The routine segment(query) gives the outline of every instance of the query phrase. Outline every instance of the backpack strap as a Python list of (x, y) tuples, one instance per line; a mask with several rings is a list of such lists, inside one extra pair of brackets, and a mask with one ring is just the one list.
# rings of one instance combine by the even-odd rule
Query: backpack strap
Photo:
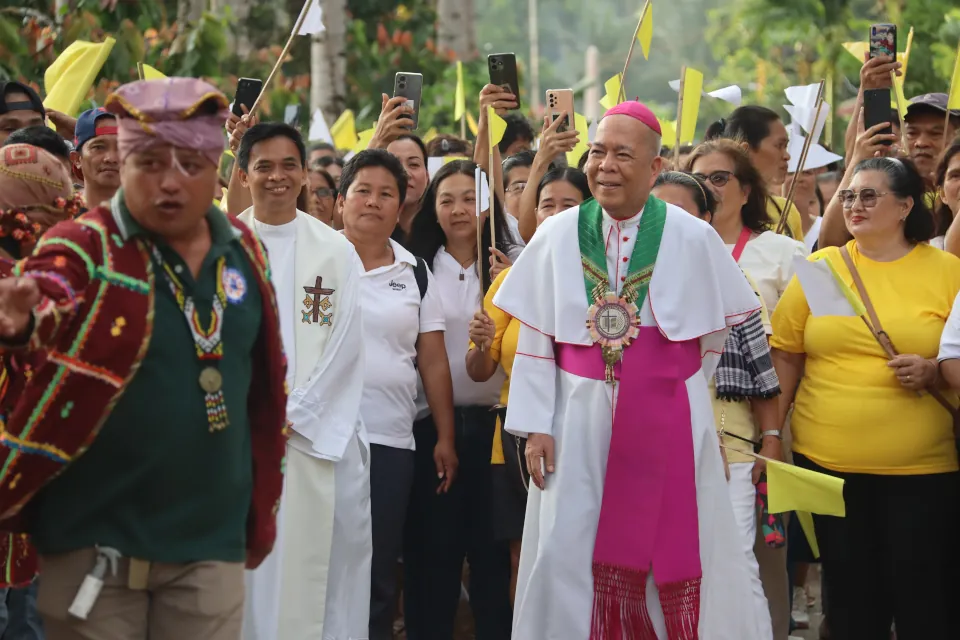
[(428, 269), (426, 263), (423, 259), (418, 257), (414, 270), (415, 279), (418, 287), (421, 301), (423, 300), (428, 288)]

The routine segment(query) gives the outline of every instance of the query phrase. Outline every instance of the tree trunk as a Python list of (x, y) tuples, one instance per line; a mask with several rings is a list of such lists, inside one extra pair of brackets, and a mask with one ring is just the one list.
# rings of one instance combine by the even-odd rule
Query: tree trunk
[(438, 0), (437, 9), (438, 18), (437, 31), (437, 37), (438, 49), (442, 52), (452, 52), (459, 60), (468, 60), (475, 56), (477, 52), (473, 0)]
[(188, 24), (195, 24), (201, 19), (206, 4), (205, 0), (178, 0), (177, 7), (177, 21), (182, 27)]
[(327, 122), (332, 124), (345, 107), (346, 77), (346, 0), (317, 0), (322, 2), (325, 31), (312, 37), (311, 48), (311, 82), (310, 101), (311, 115), (317, 108), (321, 109)]
[(242, 59), (248, 58), (253, 48), (249, 37), (248, 20), (254, 0), (210, 0), (210, 9), (214, 14), (222, 17), (225, 8), (229, 7), (233, 18), (232, 24), (233, 28), (228, 34), (228, 48), (232, 50)]

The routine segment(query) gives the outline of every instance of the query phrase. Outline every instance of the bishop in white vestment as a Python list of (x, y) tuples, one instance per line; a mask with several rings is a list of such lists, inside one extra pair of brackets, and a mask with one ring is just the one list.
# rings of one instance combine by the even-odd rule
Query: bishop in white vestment
[(521, 322), (505, 429), (528, 439), (527, 462), (542, 489), (530, 483), (512, 637), (529, 640), (750, 640), (755, 627), (747, 562), (740, 549), (707, 387), (729, 328), (758, 309), (756, 297), (718, 235), (707, 224), (648, 194), (659, 167), (660, 130), (654, 115), (637, 101), (614, 106), (601, 121), (586, 169), (595, 198), (544, 222), (503, 283), (493, 303)]
[(259, 223), (252, 207), (238, 216), (266, 245), (271, 267), (271, 279), (276, 290), (284, 348), (287, 355), (289, 397), (287, 411), (291, 431), (287, 449), (284, 489), (278, 516), (278, 533), (275, 549), (258, 569), (247, 574), (243, 640), (365, 640), (368, 636), (370, 588), (371, 537), (369, 467), (369, 445), (359, 414), (363, 380), (363, 350), (359, 295), (361, 263), (351, 244), (338, 232), (300, 210), (293, 221), (279, 226)]

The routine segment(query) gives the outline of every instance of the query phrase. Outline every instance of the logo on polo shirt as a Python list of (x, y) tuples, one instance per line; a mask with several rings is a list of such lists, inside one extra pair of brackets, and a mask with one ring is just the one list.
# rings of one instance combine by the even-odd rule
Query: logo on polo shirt
[(396, 291), (403, 291), (406, 289), (406, 285), (392, 280), (387, 285)]

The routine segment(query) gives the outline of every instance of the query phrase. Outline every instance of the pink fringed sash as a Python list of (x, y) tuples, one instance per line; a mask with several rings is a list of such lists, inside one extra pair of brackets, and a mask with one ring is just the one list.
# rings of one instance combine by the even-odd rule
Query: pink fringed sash
[[(653, 568), (669, 640), (696, 640), (698, 634), (701, 571), (691, 416), (685, 381), (700, 369), (701, 363), (698, 341), (670, 342), (654, 327), (640, 327), (640, 334), (625, 351), (621, 364), (617, 365), (618, 393), (593, 560), (594, 596), (590, 640), (657, 640), (646, 605), (647, 576)], [(556, 364), (569, 374), (604, 381), (605, 367), (599, 345), (587, 346), (556, 344)]]

